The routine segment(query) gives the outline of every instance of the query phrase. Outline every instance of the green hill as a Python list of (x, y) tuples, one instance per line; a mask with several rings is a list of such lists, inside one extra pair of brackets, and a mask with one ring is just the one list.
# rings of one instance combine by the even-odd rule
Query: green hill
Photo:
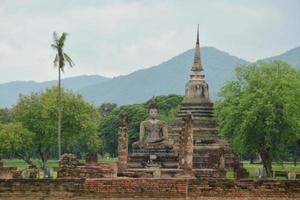
[[(21, 94), (25, 94), (23, 95), (29, 94), (34, 91), (38, 91), (46, 88), (51, 87), (57, 84), (57, 80), (52, 80), (54, 81), (49, 81), (38, 83), (40, 82), (28, 81), (17, 81), (0, 84), (0, 108), (7, 107), (9, 107), (15, 104), (20, 93)], [(90, 76), (84, 75), (85, 76), (80, 76), (69, 78), (64, 79), (63, 78), (62, 83), (65, 88), (70, 89), (74, 91), (77, 91), (82, 88), (102, 82), (108, 80), (108, 78), (102, 76), (94, 75)]]
[[(78, 91), (90, 101), (98, 105), (105, 102), (111, 102), (123, 105), (123, 104), (127, 104), (143, 102), (154, 96), (166, 94), (184, 94), (185, 83), (188, 81), (193, 60), (194, 54), (194, 49), (191, 49), (159, 65), (137, 71), (125, 76), (121, 76), (105, 81), (105, 82), (84, 88)], [(203, 47), (201, 50), (201, 55), (205, 73), (210, 87), (210, 93), (213, 98), (217, 96), (217, 92), (219, 88), (225, 81), (230, 80), (233, 76), (233, 70), (236, 65), (248, 63), (246, 61), (212, 47)]]
[(298, 68), (300, 68), (300, 47), (295, 47), (297, 48), (294, 48), (284, 53), (277, 56), (272, 57), (264, 59), (267, 60), (282, 60), (288, 62), (288, 63), (293, 65)]
[[(111, 79), (101, 76), (96, 75), (92, 76), (81, 76), (69, 78), (63, 80), (64, 87), (80, 93), (88, 100), (96, 105), (99, 105), (105, 102), (111, 102), (121, 105), (144, 102), (153, 96), (172, 94), (184, 94), (185, 84), (188, 81), (193, 60), (194, 53), (194, 49), (190, 49), (156, 66), (141, 70), (136, 71), (127, 75), (116, 77)], [(212, 47), (202, 47), (201, 54), (205, 75), (210, 87), (210, 95), (213, 100), (217, 97), (217, 92), (224, 83), (232, 79), (234, 75), (234, 69), (236, 65), (248, 63), (249, 62)], [(39, 83), (31, 81), (19, 81), (0, 84), (0, 107), (9, 107), (16, 103), (19, 94), (28, 94), (33, 91), (38, 91), (57, 84), (57, 80)], [(278, 59), (283, 60), (299, 68), (300, 68), (300, 46), (277, 56), (264, 59), (262, 60), (271, 60)]]

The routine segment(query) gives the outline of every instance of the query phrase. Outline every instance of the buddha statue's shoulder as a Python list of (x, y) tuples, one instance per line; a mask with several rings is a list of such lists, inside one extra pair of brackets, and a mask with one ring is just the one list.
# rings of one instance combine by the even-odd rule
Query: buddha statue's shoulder
[(140, 125), (142, 126), (146, 126), (151, 124), (152, 123), (148, 120), (145, 120), (141, 122)]
[(158, 124), (162, 126), (165, 126), (166, 124), (164, 121), (158, 120), (157, 123)]
[(140, 123), (143, 124), (149, 123), (149, 120), (145, 120)]
[(150, 121), (152, 120), (148, 119), (143, 121), (139, 124), (142, 126), (153, 126), (154, 125), (165, 126), (165, 122), (164, 122), (160, 120), (156, 120), (155, 123), (154, 123)]
[(157, 126), (159, 126), (161, 128), (166, 127), (166, 123), (164, 121), (158, 120), (157, 119), (157, 124), (156, 122)]

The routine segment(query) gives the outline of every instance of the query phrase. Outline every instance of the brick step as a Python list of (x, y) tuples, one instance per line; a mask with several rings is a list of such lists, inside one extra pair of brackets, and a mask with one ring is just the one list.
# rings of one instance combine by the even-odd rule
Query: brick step
[(201, 105), (193, 105), (195, 106), (187, 105), (181, 105), (180, 109), (213, 109), (213, 106)]
[[(160, 164), (162, 168), (169, 169), (177, 169), (179, 167), (179, 163), (177, 162), (156, 162), (154, 163)], [(144, 166), (142, 162), (130, 161), (129, 163), (128, 161), (127, 168), (130, 169), (134, 169), (145, 168), (145, 163)]]
[[(194, 118), (197, 117), (202, 117), (213, 118), (214, 117), (213, 114), (207, 113), (192, 113), (192, 114)], [(187, 115), (187, 113), (177, 113), (176, 117), (179, 118), (179, 117), (183, 117)]]
[[(143, 163), (141, 162), (147, 163), (149, 159), (129, 159), (128, 162), (130, 162)], [(165, 160), (167, 159), (162, 160), (164, 159), (157, 160), (156, 158), (155, 162), (159, 162), (160, 163), (165, 162), (163, 163), (174, 162), (178, 162), (178, 159), (174, 159), (170, 160), (172, 159)]]
[(194, 109), (186, 108), (187, 109), (182, 108), (178, 111), (183, 113), (194, 112), (205, 112), (212, 113), (215, 111), (213, 109), (201, 108)]
[(182, 102), (181, 107), (201, 107), (199, 106), (208, 107), (213, 107), (213, 103), (211, 102), (199, 102), (195, 103), (183, 103)]
[(197, 178), (206, 178), (219, 177), (222, 175), (217, 171), (219, 170), (213, 169), (197, 169), (193, 170), (194, 173)]

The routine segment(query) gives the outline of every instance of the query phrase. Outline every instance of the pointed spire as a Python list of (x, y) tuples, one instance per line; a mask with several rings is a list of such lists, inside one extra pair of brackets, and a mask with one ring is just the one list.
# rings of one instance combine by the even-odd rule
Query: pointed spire
[(201, 61), (200, 49), (199, 34), (199, 25), (198, 23), (197, 30), (197, 37), (195, 50), (194, 61), (191, 71), (192, 70), (193, 72), (191, 76), (192, 79), (204, 79), (204, 74), (202, 74), (203, 69)]
[(196, 45), (199, 45), (199, 25), (198, 23), (197, 30), (197, 38)]

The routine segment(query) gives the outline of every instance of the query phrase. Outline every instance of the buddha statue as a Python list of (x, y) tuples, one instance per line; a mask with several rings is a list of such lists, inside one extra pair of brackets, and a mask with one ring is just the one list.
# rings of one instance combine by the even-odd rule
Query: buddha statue
[(171, 149), (173, 148), (171, 144), (169, 144), (168, 139), (168, 133), (167, 128), (164, 122), (160, 120), (157, 119), (159, 113), (159, 109), (156, 103), (152, 102), (150, 105), (148, 110), (149, 114), (149, 119), (146, 120), (141, 122), (140, 126), (139, 141), (133, 143), (133, 148), (138, 149)]

